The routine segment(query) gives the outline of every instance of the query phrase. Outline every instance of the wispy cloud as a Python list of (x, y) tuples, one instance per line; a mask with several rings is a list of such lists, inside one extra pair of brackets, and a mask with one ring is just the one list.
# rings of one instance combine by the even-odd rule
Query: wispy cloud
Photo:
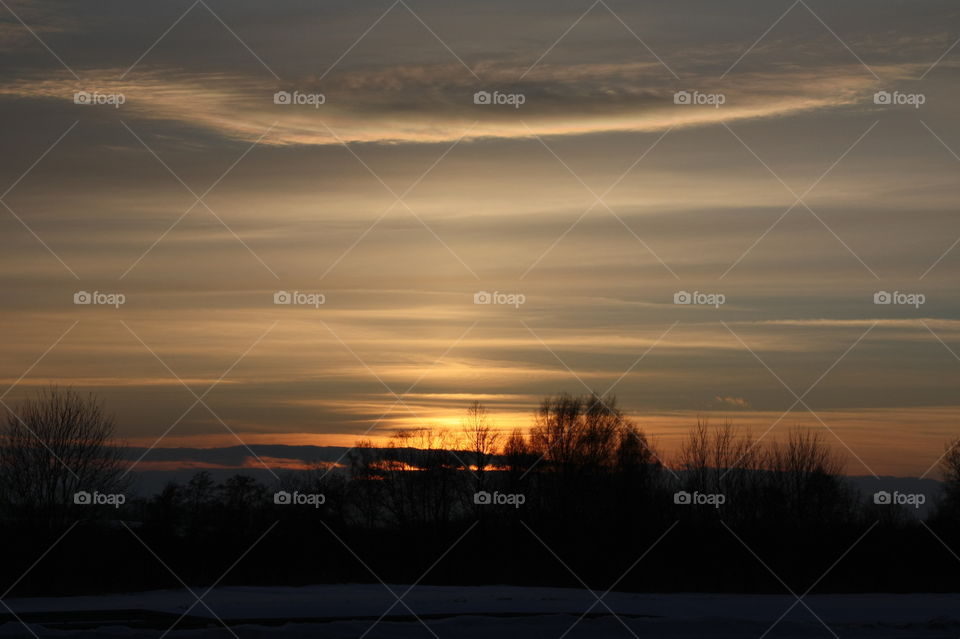
[[(66, 73), (11, 79), (0, 87), (0, 96), (73, 102), (74, 91), (124, 95), (123, 114), (144, 120), (171, 121), (237, 140), (252, 141), (274, 126), (262, 145), (328, 145), (340, 142), (427, 143), (457, 140), (472, 126), (468, 138), (503, 138), (528, 137), (532, 128), (538, 135), (576, 135), (620, 131), (652, 131), (774, 117), (864, 104), (864, 97), (876, 88), (875, 80), (854, 64), (814, 70), (783, 70), (742, 74), (721, 86), (711, 77), (691, 77), (680, 86), (666, 86), (650, 63), (599, 63), (562, 66), (545, 65), (535, 77), (518, 83), (518, 68), (499, 67), (487, 70), (482, 86), (456, 65), (410, 66), (346, 72), (320, 82), (310, 76), (279, 86), (255, 77), (223, 73), (198, 74), (169, 69), (138, 72), (120, 81), (121, 70), (111, 68), (85, 71), (80, 85)], [(674, 93), (679, 90), (723, 91), (726, 99), (722, 107), (675, 104)], [(474, 104), (474, 92), (482, 90), (525, 95), (522, 107)], [(325, 103), (319, 106), (274, 104), (274, 93), (279, 90), (324, 94)], [(887, 76), (907, 74), (908, 67), (886, 68)]]

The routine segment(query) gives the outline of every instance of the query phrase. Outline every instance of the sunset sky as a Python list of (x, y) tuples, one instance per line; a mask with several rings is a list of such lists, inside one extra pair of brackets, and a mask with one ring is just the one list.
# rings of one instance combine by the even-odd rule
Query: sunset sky
[[(697, 416), (737, 423), (771, 439), (797, 424), (822, 430), (855, 475), (925, 474), (960, 430), (960, 310), (956, 286), (960, 265), (960, 121), (960, 7), (954, 2), (643, 2), (369, 2), (77, 2), (5, 0), (0, 9), (0, 273), (3, 401), (10, 405), (51, 381), (96, 392), (117, 416), (120, 436), (139, 446), (231, 446), (239, 443), (347, 444), (417, 425), (456, 426), (469, 401), (483, 400), (501, 427), (527, 426), (539, 398), (555, 392), (609, 391), (668, 455)], [(122, 306), (73, 303), (78, 291), (124, 295)], [(680, 291), (723, 295), (722, 306), (674, 304)], [(274, 304), (276, 291), (323, 295), (323, 305)], [(275, 104), (276, 91), (324, 96), (324, 104)], [(873, 303), (878, 291), (924, 296), (920, 305)], [(523, 104), (474, 104), (478, 91), (523, 96)], [(523, 304), (474, 304), (479, 291), (516, 296)], [(676, 92), (724, 98), (720, 106), (676, 103)], [(105, 104), (76, 104), (77, 91), (105, 98)], [(878, 90), (907, 102), (886, 105)]]

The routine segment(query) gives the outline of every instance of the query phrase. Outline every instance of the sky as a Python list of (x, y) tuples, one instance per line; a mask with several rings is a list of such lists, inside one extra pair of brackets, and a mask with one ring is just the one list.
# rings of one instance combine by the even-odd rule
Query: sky
[(947, 441), (959, 436), (960, 317), (955, 284), (960, 262), (958, 80), (960, 7), (950, 2), (617, 2), (280, 2), (204, 0), (154, 3), (5, 0), (0, 10), (0, 332), (0, 399), (9, 406), (51, 382), (93, 391), (116, 414), (119, 436), (141, 448), (281, 443), (346, 445), (416, 426), (456, 428), (467, 404), (479, 398), (502, 429), (527, 426), (541, 397), (556, 393), (609, 392), (668, 456), (696, 418), (732, 422), (773, 441), (795, 425), (821, 430), (854, 475), (931, 475)]

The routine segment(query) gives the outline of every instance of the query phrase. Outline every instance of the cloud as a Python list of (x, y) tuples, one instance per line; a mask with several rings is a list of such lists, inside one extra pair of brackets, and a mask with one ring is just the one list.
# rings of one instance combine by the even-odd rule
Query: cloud
[[(725, 101), (721, 108), (673, 103), (677, 87), (665, 84), (661, 73), (648, 63), (598, 63), (542, 67), (535, 78), (519, 82), (522, 69), (502, 66), (485, 70), (481, 84), (456, 65), (440, 64), (344, 72), (325, 80), (310, 76), (279, 86), (255, 77), (224, 73), (200, 74), (170, 69), (139, 70), (122, 80), (122, 69), (108, 68), (85, 71), (80, 84), (65, 72), (15, 78), (0, 86), (0, 95), (28, 99), (51, 99), (72, 103), (75, 91), (126, 96), (121, 109), (125, 118), (174, 122), (229, 138), (271, 145), (327, 145), (345, 142), (438, 143), (461, 138), (521, 138), (536, 135), (578, 135), (622, 131), (653, 131), (773, 117), (866, 104), (866, 97), (877, 88), (875, 80), (856, 64), (813, 70), (783, 70), (742, 74), (722, 85), (707, 77), (691, 77), (678, 89), (705, 94), (723, 92)], [(275, 91), (324, 94), (325, 103), (319, 106), (274, 104)], [(474, 104), (475, 91), (524, 95), (523, 107)], [(900, 76), (913, 69), (901, 66), (884, 69), (887, 75)], [(105, 107), (77, 105), (86, 111)]]
[(751, 407), (749, 402), (745, 399), (741, 397), (725, 396), (718, 396), (713, 397), (715, 402), (725, 407), (731, 407), (735, 409), (748, 409)]

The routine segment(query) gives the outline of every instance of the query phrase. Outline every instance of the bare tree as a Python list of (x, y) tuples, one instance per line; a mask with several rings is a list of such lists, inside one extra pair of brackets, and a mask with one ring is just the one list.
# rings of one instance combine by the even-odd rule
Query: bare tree
[(16, 517), (40, 517), (55, 525), (58, 520), (57, 513), (63, 514), (73, 502), (77, 492), (121, 493), (130, 485), (124, 475), (123, 450), (114, 441), (115, 422), (93, 395), (82, 395), (71, 389), (51, 386), (7, 411), (7, 420), (0, 439), (0, 478), (5, 503), (13, 509)]
[(532, 452), (522, 431), (518, 428), (513, 430), (507, 439), (503, 447), (503, 454), (509, 473), (508, 475), (510, 486), (516, 488), (536, 461), (536, 455)]
[(616, 404), (615, 398), (603, 399), (594, 393), (579, 397), (563, 394), (544, 399), (535, 415), (535, 422), (530, 434), (531, 447), (546, 460), (566, 474), (575, 470), (596, 469), (612, 465), (616, 460), (616, 453), (622, 431), (628, 426)]
[(944, 484), (944, 493), (938, 510), (949, 518), (960, 512), (960, 437), (946, 444), (945, 453), (940, 463)]
[(685, 479), (690, 487), (698, 490), (714, 492), (722, 492), (725, 486), (735, 489), (737, 481), (743, 478), (744, 474), (755, 470), (758, 462), (753, 440), (749, 434), (741, 431), (728, 421), (719, 426), (711, 427), (709, 421), (698, 419), (681, 446), (679, 454), (678, 465), (685, 473)]
[(639, 427), (632, 423), (627, 423), (621, 431), (617, 451), (617, 466), (621, 472), (633, 472), (637, 470), (660, 465), (660, 460), (648, 440), (646, 435)]
[[(711, 425), (707, 419), (699, 419), (681, 445), (676, 465), (680, 472), (680, 481), (685, 490), (724, 494), (726, 501), (722, 515), (729, 520), (744, 518), (749, 521), (756, 520), (760, 508), (765, 502), (763, 496), (766, 487), (764, 483), (765, 474), (761, 467), (763, 453), (749, 432), (739, 428), (728, 420), (719, 425)], [(691, 512), (704, 516), (720, 515), (717, 509), (700, 509)]]
[(356, 516), (362, 524), (371, 529), (379, 525), (384, 515), (384, 469), (382, 463), (382, 452), (374, 448), (371, 439), (357, 440), (349, 455), (350, 481), (347, 486), (350, 507), (356, 511)]
[(448, 520), (459, 493), (457, 489), (458, 473), (462, 466), (451, 449), (452, 442), (447, 432), (426, 428), (418, 428), (411, 430), (399, 431), (392, 436), (379, 466), (382, 470), (384, 495), (384, 510), (401, 526), (411, 525), (440, 524)]
[(853, 495), (840, 478), (844, 468), (844, 461), (826, 443), (821, 433), (798, 427), (791, 430), (785, 443), (775, 442), (769, 445), (766, 451), (764, 466), (769, 469), (769, 487), (767, 492), (770, 498), (778, 500), (792, 512), (800, 516), (840, 516), (849, 510)]
[(469, 407), (462, 423), (462, 430), (476, 479), (476, 491), (483, 491), (485, 484), (485, 472), (497, 450), (500, 436), (491, 425), (486, 409), (480, 401), (475, 401)]

